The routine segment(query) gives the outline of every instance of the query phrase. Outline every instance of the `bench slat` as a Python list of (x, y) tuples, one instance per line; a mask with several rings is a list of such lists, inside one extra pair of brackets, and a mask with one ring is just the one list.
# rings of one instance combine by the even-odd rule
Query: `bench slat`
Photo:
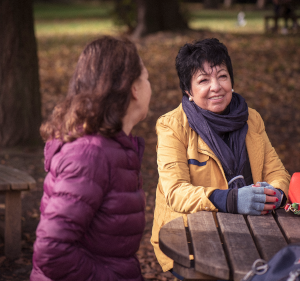
[(240, 281), (251, 269), (252, 265), (255, 260), (260, 258), (259, 254), (255, 246), (254, 242), (250, 233), (243, 215), (235, 214), (221, 213), (217, 213), (217, 217), (226, 247), (226, 250), (228, 254), (230, 264), (234, 272), (233, 277), (234, 281)]
[(7, 190), (11, 189), (10, 188), (10, 183), (5, 181), (4, 180), (0, 178), (0, 191)]
[(187, 216), (188, 220), (188, 225), (190, 232), (194, 251), (195, 263), (195, 269), (198, 271), (208, 275), (215, 276), (222, 279), (229, 279), (230, 270), (229, 269), (224, 252), (219, 235), (212, 212), (198, 212), (198, 213)]
[(300, 234), (299, 236), (300, 230), (300, 216), (296, 215), (291, 212), (287, 212), (283, 209), (277, 209), (275, 213), (275, 217), (277, 220), (289, 244), (290, 243), (300, 243)]
[(19, 183), (26, 183), (29, 189), (31, 189), (35, 187), (36, 183), (36, 181), (29, 175), (25, 172), (18, 170), (14, 168), (9, 167), (2, 165), (0, 165), (0, 178), (11, 183), (12, 183), (12, 189), (20, 189), (17, 187)]
[(190, 267), (190, 262), (188, 245), (187, 241), (186, 232), (184, 224), (183, 217), (179, 217), (169, 222), (160, 230), (159, 235), (159, 246), (163, 253), (172, 259), (177, 261), (180, 264), (186, 267)]
[(268, 261), (283, 247), (287, 246), (287, 243), (283, 235), (278, 227), (276, 222), (272, 214), (261, 216), (247, 216), (248, 221), (251, 227), (253, 233), (254, 239), (262, 258)]
[(10, 184), (10, 189), (15, 190), (29, 190), (27, 182), (13, 177), (4, 173), (0, 170), (0, 178), (4, 181)]

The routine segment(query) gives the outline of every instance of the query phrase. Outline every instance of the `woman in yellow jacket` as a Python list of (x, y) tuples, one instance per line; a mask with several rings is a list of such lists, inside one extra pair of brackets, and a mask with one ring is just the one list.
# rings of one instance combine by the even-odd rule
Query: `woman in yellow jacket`
[(216, 39), (206, 39), (185, 45), (180, 49), (176, 59), (176, 66), (183, 95), (182, 103), (174, 110), (162, 116), (158, 119), (156, 128), (158, 137), (157, 150), (157, 156), (159, 179), (156, 195), (156, 203), (151, 241), (158, 260), (164, 272), (173, 269), (173, 261), (161, 252), (159, 246), (159, 231), (161, 227), (171, 220), (181, 216), (186, 220), (186, 215), (204, 210), (256, 215), (266, 214), (272, 210), (284, 205), (287, 199), (290, 177), (270, 142), (266, 133), (263, 121), (258, 112), (248, 107), (243, 97), (233, 91), (234, 82), (231, 61), (226, 47)]

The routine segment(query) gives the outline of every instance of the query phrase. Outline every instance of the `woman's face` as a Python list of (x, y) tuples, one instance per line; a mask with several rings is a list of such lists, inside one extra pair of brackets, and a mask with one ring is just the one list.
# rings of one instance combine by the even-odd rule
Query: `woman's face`
[(230, 77), (229, 73), (225, 64), (224, 64), (211, 68), (209, 63), (205, 62), (203, 65), (204, 71), (200, 70), (195, 73), (191, 80), (191, 95), (187, 94), (192, 97), (194, 102), (203, 109), (208, 110), (215, 113), (220, 114), (224, 111), (229, 104), (232, 98), (232, 86)]
[(141, 120), (145, 119), (147, 115), (148, 112), (151, 95), (152, 92), (151, 87), (149, 80), (148, 81), (149, 76), (148, 72), (142, 61), (141, 60), (142, 68), (142, 69), (140, 77), (134, 82), (137, 90), (140, 107), (141, 115)]

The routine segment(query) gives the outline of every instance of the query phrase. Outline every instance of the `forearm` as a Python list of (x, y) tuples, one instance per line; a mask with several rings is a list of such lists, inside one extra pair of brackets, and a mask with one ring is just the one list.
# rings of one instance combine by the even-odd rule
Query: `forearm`
[(104, 280), (114, 281), (117, 280), (113, 272), (103, 265), (93, 259), (89, 256), (80, 248), (78, 244), (73, 244), (61, 241), (46, 239), (41, 239), (37, 238), (34, 248), (34, 255), (33, 259), (36, 264), (45, 275), (52, 280), (58, 280), (71, 281), (76, 280), (81, 281)]

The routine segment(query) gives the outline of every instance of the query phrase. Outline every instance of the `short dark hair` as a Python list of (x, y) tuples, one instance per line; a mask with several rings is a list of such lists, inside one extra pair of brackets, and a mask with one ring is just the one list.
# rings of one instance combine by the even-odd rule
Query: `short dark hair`
[(218, 39), (214, 38), (210, 38), (202, 40), (195, 41), (192, 43), (187, 43), (180, 49), (176, 58), (176, 68), (180, 82), (180, 87), (183, 94), (186, 94), (186, 91), (190, 93), (191, 87), (191, 80), (194, 74), (199, 70), (204, 71), (203, 67), (203, 63), (208, 62), (212, 68), (213, 67), (223, 64), (225, 64), (229, 73), (231, 80), (232, 88), (234, 84), (233, 72), (231, 60), (227, 49), (225, 45), (221, 43)]
[(49, 120), (40, 129), (43, 139), (48, 140), (54, 138), (58, 138), (66, 142), (72, 141), (86, 134), (99, 134), (110, 137), (122, 130), (122, 120), (125, 115), (131, 99), (131, 87), (133, 83), (141, 74), (142, 68), (142, 64), (135, 45), (126, 38), (119, 39), (108, 36), (104, 36), (88, 44), (82, 52), (79, 58), (74, 74), (70, 81), (68, 93), (66, 99), (61, 103), (56, 106)]

